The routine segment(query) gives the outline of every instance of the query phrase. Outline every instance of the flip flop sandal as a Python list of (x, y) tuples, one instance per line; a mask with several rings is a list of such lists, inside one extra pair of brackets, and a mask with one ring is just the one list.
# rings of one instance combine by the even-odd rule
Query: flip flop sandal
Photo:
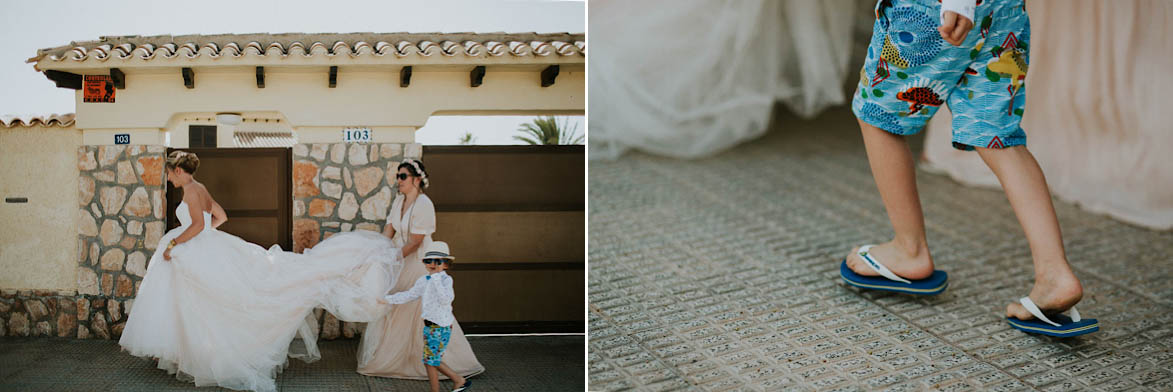
[(947, 273), (940, 270), (934, 270), (931, 276), (924, 279), (910, 280), (897, 276), (876, 260), (869, 250), (874, 245), (864, 245), (859, 248), (858, 255), (875, 271), (882, 276), (865, 276), (857, 274), (849, 268), (845, 258), (841, 264), (840, 273), (843, 280), (850, 285), (866, 289), (888, 291), (919, 295), (936, 295), (944, 291), (948, 285)]
[(1072, 337), (1092, 333), (1099, 330), (1098, 319), (1082, 319), (1079, 313), (1074, 306), (1069, 309), (1070, 317), (1062, 314), (1057, 314), (1049, 318), (1043, 313), (1029, 297), (1023, 297), (1018, 301), (1036, 318), (1031, 320), (1023, 320), (1013, 317), (1006, 317), (1012, 327), (1027, 332), (1059, 337)]

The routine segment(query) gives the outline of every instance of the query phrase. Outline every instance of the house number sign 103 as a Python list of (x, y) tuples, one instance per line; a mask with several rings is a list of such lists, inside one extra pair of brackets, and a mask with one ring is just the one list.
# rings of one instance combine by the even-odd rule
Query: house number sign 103
[(357, 142), (370, 142), (372, 139), (372, 132), (370, 128), (344, 128), (343, 133), (343, 141), (348, 143)]

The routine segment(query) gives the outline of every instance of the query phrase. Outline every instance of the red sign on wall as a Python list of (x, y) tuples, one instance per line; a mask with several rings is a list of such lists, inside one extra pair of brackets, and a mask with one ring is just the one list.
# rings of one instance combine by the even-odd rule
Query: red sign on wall
[(107, 75), (84, 75), (83, 80), (83, 102), (89, 103), (96, 102), (102, 102), (111, 103), (115, 102), (115, 88), (111, 76)]

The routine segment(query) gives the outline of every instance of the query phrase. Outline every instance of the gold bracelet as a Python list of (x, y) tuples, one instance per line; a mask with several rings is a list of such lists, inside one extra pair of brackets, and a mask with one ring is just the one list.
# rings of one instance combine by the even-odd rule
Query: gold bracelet
[(170, 240), (168, 245), (167, 248), (168, 250), (173, 248), (176, 244), (174, 239)]

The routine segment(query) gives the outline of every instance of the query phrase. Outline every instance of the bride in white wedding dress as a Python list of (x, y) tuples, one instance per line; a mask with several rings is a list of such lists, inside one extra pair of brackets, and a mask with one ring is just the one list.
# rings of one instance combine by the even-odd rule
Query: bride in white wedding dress
[(205, 188), (192, 177), (199, 163), (196, 155), (177, 151), (168, 156), (166, 165), (168, 181), (184, 190), (183, 199), (175, 213), (182, 225), (165, 234), (152, 258), (119, 343), (134, 356), (158, 358), (158, 367), (200, 386), (214, 385), (240, 390), (275, 391), (275, 375), (282, 370), (289, 355), (310, 362), (321, 358), (316, 346), (316, 320), (311, 310), (319, 306), (346, 321), (367, 322), (379, 317), (389, 309), (375, 302), (395, 283), (402, 266), (400, 254), (388, 238), (378, 233), (359, 231), (335, 235), (301, 254), (282, 251), (277, 245), (268, 250), (216, 229), (228, 219), (221, 207), (212, 198)]

